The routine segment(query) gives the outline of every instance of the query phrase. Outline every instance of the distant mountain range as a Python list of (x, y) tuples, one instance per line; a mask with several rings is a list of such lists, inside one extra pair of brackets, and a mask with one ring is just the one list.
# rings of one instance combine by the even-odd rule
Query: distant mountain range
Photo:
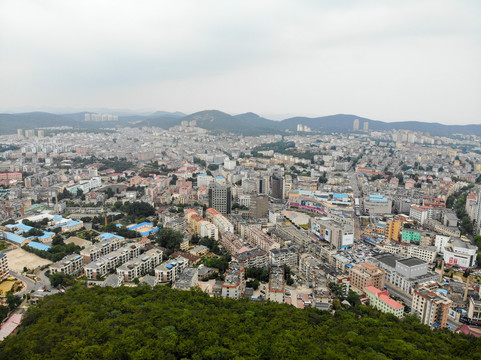
[(353, 128), (353, 121), (358, 118), (361, 130), (366, 121), (369, 125), (369, 129), (383, 131), (395, 129), (401, 129), (424, 132), (436, 136), (451, 136), (455, 134), (472, 134), (481, 135), (481, 124), (465, 125), (446, 125), (438, 123), (416, 122), (412, 121), (400, 122), (385, 122), (373, 120), (353, 115), (340, 114), (313, 118), (303, 117), (294, 117), (279, 121), (270, 120), (253, 113), (247, 113), (236, 115), (232, 115), (216, 110), (207, 110), (188, 115), (178, 112), (157, 111), (149, 115), (137, 115), (119, 116), (119, 122), (97, 122), (84, 120), (85, 112), (68, 114), (56, 114), (41, 112), (37, 112), (10, 114), (0, 114), (0, 134), (10, 134), (15, 133), (17, 129), (31, 129), (47, 127), (69, 126), (76, 128), (96, 129), (128, 126), (133, 127), (154, 126), (166, 129), (179, 124), (183, 121), (195, 121), (198, 127), (217, 132), (231, 132), (246, 135), (281, 134), (296, 132), (298, 124), (307, 125), (314, 131), (320, 131), (326, 133), (336, 132), (341, 133), (351, 132)]

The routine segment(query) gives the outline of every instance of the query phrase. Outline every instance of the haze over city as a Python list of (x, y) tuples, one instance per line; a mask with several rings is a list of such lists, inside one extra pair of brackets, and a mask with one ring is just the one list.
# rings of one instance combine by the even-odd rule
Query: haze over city
[(169, 2), (99, 1), (95, 2), (35, 1), (3, 1), (0, 5), (0, 71), (0, 112), (43, 111), (61, 112), (92, 111), (99, 109), (127, 109), (133, 112), (180, 111), (187, 114), (207, 109), (217, 109), (233, 114), (251, 111), (273, 120), (295, 116), (320, 116), (340, 113), (357, 115), (383, 121), (420, 121), (450, 124), (480, 124), (481, 102), (481, 24), (479, 20), (481, 3), (477, 1), (345, 1), (341, 3), (324, 1), (187, 1)]

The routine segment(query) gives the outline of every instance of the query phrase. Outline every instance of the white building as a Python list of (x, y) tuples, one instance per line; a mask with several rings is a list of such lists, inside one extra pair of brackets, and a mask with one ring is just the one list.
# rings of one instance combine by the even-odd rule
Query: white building
[(437, 252), (440, 254), (444, 254), (444, 249), (448, 243), (450, 239), (450, 236), (440, 235), (439, 234), (435, 236), (435, 240), (434, 245), (437, 249)]
[(414, 257), (422, 260), (428, 263), (433, 263), (435, 260), (437, 254), (437, 250), (436, 246), (420, 246), (412, 245), (407, 247), (406, 252), (409, 257)]
[(456, 265), (462, 268), (472, 268), (476, 266), (476, 256), (478, 247), (469, 243), (458, 238), (455, 238), (452, 242), (448, 243), (444, 249), (444, 256), (445, 264), (450, 265)]

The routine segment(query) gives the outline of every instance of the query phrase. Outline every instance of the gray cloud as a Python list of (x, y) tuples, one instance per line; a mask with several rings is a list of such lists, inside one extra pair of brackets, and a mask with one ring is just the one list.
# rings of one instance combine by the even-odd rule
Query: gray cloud
[(84, 2), (53, 0), (48, 1), (4, 0), (0, 5), (0, 111), (14, 108), (68, 106), (78, 108), (98, 107), (175, 110), (192, 112), (214, 107), (232, 113), (253, 111), (263, 114), (325, 115), (335, 113), (352, 113), (385, 121), (412, 120), (451, 123), (479, 123), (481, 110), (481, 24), (478, 20), (481, 13), (481, 3), (474, 1), (312, 1), (135, 1), (129, 0)]

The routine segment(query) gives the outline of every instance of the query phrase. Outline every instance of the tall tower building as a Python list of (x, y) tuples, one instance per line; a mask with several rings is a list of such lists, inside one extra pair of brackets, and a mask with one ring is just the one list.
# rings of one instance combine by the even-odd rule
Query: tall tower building
[(17, 129), (17, 135), (19, 136), (23, 136), (23, 129)]
[(284, 183), (282, 176), (275, 174), (273, 176), (272, 174), (271, 187), (271, 196), (276, 199), (281, 200), (284, 198), (284, 190), (283, 181)]
[(208, 196), (209, 194), (209, 207), (215, 209), (225, 215), (231, 213), (231, 206), (232, 200), (231, 185), (224, 185), (217, 183), (211, 183), (209, 186)]
[(267, 217), (269, 212), (269, 203), (268, 196), (266, 195), (262, 195), (258, 194), (260, 195), (250, 197), (250, 206), (249, 204), (251, 216), (254, 218), (260, 218)]
[(354, 119), (353, 124), (353, 129), (354, 131), (358, 131), (359, 129), (359, 119)]
[(368, 131), (369, 127), (369, 124), (366, 120), (363, 124), (363, 129), (364, 131)]
[(477, 228), (477, 234), (480, 235), (481, 235), (481, 191), (478, 193), (477, 206), (476, 222)]

